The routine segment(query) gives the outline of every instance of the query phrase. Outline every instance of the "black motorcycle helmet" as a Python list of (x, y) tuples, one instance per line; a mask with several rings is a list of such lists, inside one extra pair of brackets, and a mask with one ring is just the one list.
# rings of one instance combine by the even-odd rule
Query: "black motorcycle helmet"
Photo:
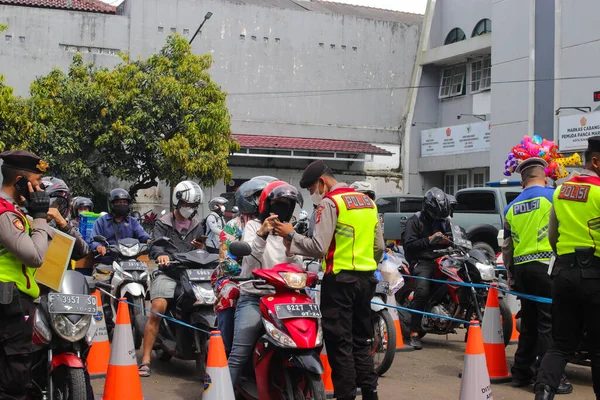
[(63, 218), (67, 218), (69, 213), (70, 194), (70, 190), (67, 185), (63, 180), (53, 177), (46, 177), (41, 180), (50, 199), (50, 207), (58, 209)]
[(84, 197), (78, 196), (73, 199), (71, 203), (71, 214), (72, 218), (78, 218), (79, 216), (79, 209), (84, 207), (88, 207), (90, 210), (90, 212), (93, 212), (94, 205), (91, 199)]
[(235, 193), (235, 201), (240, 213), (245, 214), (254, 215), (258, 213), (259, 203), (259, 199), (262, 192), (268, 184), (277, 179), (269, 177), (262, 176), (260, 177), (256, 177), (242, 184)]
[[(111, 190), (109, 197), (109, 210), (113, 215), (120, 216), (125, 216), (129, 214), (132, 200), (128, 192), (125, 189), (119, 188)], [(128, 204), (127, 206), (122, 205), (117, 207), (116, 208), (114, 203), (118, 200), (127, 200)]]
[(448, 198), (444, 192), (440, 188), (434, 187), (427, 191), (424, 197), (423, 210), (426, 214), (429, 219), (434, 220), (444, 219), (450, 216), (451, 211), (451, 207)]
[(452, 217), (454, 212), (456, 209), (458, 205), (458, 203), (454, 195), (446, 194), (450, 208), (450, 216)]

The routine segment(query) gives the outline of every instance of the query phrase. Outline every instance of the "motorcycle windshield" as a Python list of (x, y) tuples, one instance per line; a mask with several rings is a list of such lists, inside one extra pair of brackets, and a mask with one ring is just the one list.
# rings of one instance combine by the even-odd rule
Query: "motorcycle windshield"
[(208, 266), (216, 262), (220, 259), (218, 254), (212, 254), (207, 252), (203, 250), (194, 250), (187, 253), (179, 253), (175, 255), (175, 259), (185, 265), (191, 265)]
[(458, 225), (453, 223), (452, 219), (448, 218), (447, 222), (451, 228), (452, 238), (453, 241), (457, 246), (465, 248), (470, 249), (472, 248), (472, 244), (467, 238), (464, 230)]

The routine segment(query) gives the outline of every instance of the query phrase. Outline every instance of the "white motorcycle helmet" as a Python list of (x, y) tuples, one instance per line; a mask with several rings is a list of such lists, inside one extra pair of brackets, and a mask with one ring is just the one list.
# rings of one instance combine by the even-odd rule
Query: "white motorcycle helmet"
[(361, 193), (363, 193), (367, 195), (373, 200), (375, 200), (375, 192), (371, 184), (371, 183), (364, 181), (356, 181), (350, 185), (350, 189), (351, 188)]
[[(203, 192), (199, 185), (195, 182), (188, 180), (187, 181), (183, 181), (177, 184), (173, 191), (173, 203), (176, 209), (178, 209), (185, 218), (192, 218), (197, 212), (198, 207), (203, 201)], [(181, 202), (191, 205), (194, 207), (181, 207)]]

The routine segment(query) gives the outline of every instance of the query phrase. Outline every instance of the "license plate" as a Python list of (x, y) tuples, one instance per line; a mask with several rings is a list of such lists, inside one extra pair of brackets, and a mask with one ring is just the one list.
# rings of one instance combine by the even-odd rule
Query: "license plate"
[(466, 239), (458, 238), (454, 240), (455, 243), (460, 246), (468, 249), (472, 249), (472, 242)]
[(210, 281), (212, 275), (214, 271), (214, 269), (187, 269), (186, 272), (190, 281), (194, 281), (195, 282), (199, 281), (201, 282), (206, 281)]
[(300, 318), (321, 318), (321, 314), (319, 306), (317, 304), (310, 303), (306, 304), (281, 304), (275, 306), (276, 314), (279, 319)]
[(137, 262), (126, 262), (121, 265), (122, 269), (125, 271), (143, 271), (147, 270), (147, 268), (146, 264)]
[(390, 291), (389, 286), (389, 282), (383, 281), (379, 281), (377, 284), (376, 289), (376, 293), (384, 294), (388, 295)]
[(50, 313), (61, 314), (88, 314), (93, 315), (97, 313), (97, 301), (95, 296), (76, 294), (70, 294), (50, 293), (48, 296), (48, 310)]

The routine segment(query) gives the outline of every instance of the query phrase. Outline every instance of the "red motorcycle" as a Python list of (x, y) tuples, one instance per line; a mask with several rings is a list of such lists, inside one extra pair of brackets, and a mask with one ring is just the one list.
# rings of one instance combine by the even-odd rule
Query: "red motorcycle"
[[(302, 267), (290, 264), (279, 264), (269, 270), (259, 269), (253, 271), (254, 278), (250, 280), (238, 279), (232, 280), (241, 281), (240, 285), (269, 285), (275, 288), (275, 294), (261, 297), (260, 305), (265, 334), (260, 338), (254, 348), (252, 361), (253, 369), (248, 368), (236, 388), (237, 393), (244, 399), (278, 400), (282, 399), (291, 400), (307, 399), (324, 400), (326, 395), (321, 375), (324, 371), (319, 355), (322, 348), (323, 338), (320, 322), (321, 315), (319, 307), (305, 291), (306, 287), (314, 287), (319, 279), (316, 273), (304, 271)], [(245, 242), (233, 242), (230, 247), (230, 253), (237, 257), (250, 256), (251, 247)]]
[[(494, 265), (484, 253), (476, 249), (472, 249), (471, 241), (466, 240), (461, 227), (451, 224), (451, 248), (436, 251), (440, 257), (436, 259), (437, 267), (432, 278), (443, 282), (431, 282), (430, 297), (424, 311), (429, 313), (468, 321), (475, 319), (482, 321), (489, 289), (464, 286), (459, 283), (489, 284), (495, 282), (502, 288), (507, 288), (505, 284), (496, 278)], [(446, 319), (429, 316), (422, 316), (419, 338), (429, 334), (447, 335), (449, 333), (457, 333), (455, 329), (464, 324)], [(512, 332), (512, 316), (510, 308), (501, 292), (499, 292), (499, 305), (502, 321), (505, 346), (509, 343)], [(405, 285), (396, 294), (396, 301), (401, 307), (411, 308), (414, 294), (415, 282), (418, 278), (413, 277), (409, 278), (405, 277)], [(399, 310), (399, 316), (403, 332), (403, 336), (408, 337), (410, 333), (411, 319), (414, 314), (407, 311)], [(401, 274), (410, 275), (408, 268), (404, 263), (401, 268)]]

